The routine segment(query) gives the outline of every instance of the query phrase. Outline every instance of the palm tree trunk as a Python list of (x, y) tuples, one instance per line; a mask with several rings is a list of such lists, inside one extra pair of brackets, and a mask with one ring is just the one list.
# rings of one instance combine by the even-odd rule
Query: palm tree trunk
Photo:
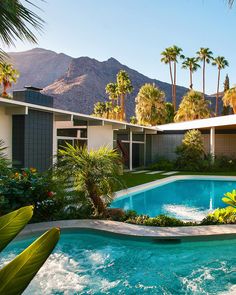
[(204, 57), (203, 64), (203, 96), (205, 99), (205, 64), (206, 62)]
[(172, 70), (171, 61), (169, 61), (169, 67), (170, 75), (172, 90), (172, 103), (174, 107), (174, 94), (173, 83), (174, 85), (173, 81), (173, 77)]
[(95, 194), (91, 194), (90, 196), (90, 200), (91, 199), (97, 214), (100, 215), (104, 214), (105, 210), (106, 209), (104, 204), (101, 198)]
[(190, 89), (192, 90), (193, 89), (192, 76), (192, 70), (190, 68)]
[(218, 69), (218, 75), (217, 90), (216, 99), (215, 112), (215, 116), (219, 115), (218, 114), (218, 107), (219, 93), (220, 79), (220, 69)]
[(7, 97), (8, 96), (7, 93), (8, 85), (8, 81), (3, 81), (3, 88), (2, 97)]
[(120, 97), (121, 109), (121, 120), (124, 121), (125, 119), (125, 106), (124, 101), (125, 95), (122, 93)]
[(174, 96), (174, 101), (173, 105), (174, 107), (174, 111), (176, 111), (176, 73), (177, 75), (176, 68), (176, 62), (174, 62), (174, 88), (173, 86), (174, 94), (173, 92)]

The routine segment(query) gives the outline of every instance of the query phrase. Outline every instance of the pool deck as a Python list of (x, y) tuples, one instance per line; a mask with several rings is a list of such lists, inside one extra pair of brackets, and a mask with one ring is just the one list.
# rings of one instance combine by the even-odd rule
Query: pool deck
[(92, 230), (129, 237), (150, 238), (156, 240), (177, 240), (179, 241), (202, 240), (225, 239), (236, 238), (236, 224), (228, 225), (197, 226), (169, 227), (164, 227), (144, 226), (136, 225), (120, 222), (105, 220), (89, 220), (67, 220), (30, 224), (26, 226), (24, 230), (20, 233), (19, 238), (30, 235), (39, 234), (53, 227), (59, 227), (61, 231), (78, 230)]
[[(117, 235), (128, 237), (145, 238), (151, 239), (156, 241), (161, 240), (186, 241), (203, 240), (226, 239), (236, 238), (236, 224), (224, 225), (194, 226), (172, 227), (165, 227), (145, 226), (129, 224), (128, 223), (105, 220), (82, 219), (80, 220), (64, 220), (31, 224), (27, 225), (23, 231), (18, 235), (18, 239), (29, 235), (40, 234), (53, 227), (59, 227), (62, 232), (80, 230), (90, 230)], [(115, 198), (120, 197), (129, 193), (134, 193), (145, 189), (149, 189), (156, 186), (165, 184), (176, 180), (191, 179), (202, 179), (225, 180), (231, 180), (236, 181), (236, 176), (214, 176), (192, 175), (194, 176), (186, 175), (182, 175), (180, 176), (173, 176), (155, 181), (117, 192)]]

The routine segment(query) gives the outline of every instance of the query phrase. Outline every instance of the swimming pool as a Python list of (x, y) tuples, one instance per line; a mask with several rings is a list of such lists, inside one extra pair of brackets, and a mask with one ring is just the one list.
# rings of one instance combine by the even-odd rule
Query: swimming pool
[[(88, 231), (62, 233), (59, 243), (52, 254), (24, 293), (24, 295), (73, 294), (162, 294), (171, 295), (180, 294), (236, 294), (235, 284), (236, 280), (236, 240), (203, 242), (185, 242), (177, 244), (159, 244), (152, 241), (136, 240), (104, 235)], [(7, 262), (28, 245), (34, 239), (30, 238), (12, 243), (0, 254), (0, 265)]]
[(111, 208), (121, 208), (125, 210), (134, 210), (139, 214), (145, 214), (154, 217), (160, 214), (164, 214), (185, 220), (193, 220), (200, 221), (212, 210), (219, 207), (225, 207), (225, 204), (221, 200), (225, 193), (236, 189), (236, 181), (230, 180), (199, 179), (198, 179), (183, 179), (179, 180), (175, 180), (168, 183), (143, 190), (134, 193), (130, 193), (116, 199), (111, 204)]

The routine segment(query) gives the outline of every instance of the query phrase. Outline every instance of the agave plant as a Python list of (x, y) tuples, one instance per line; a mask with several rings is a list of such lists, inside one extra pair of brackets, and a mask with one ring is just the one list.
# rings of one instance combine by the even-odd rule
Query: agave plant
[[(36, 240), (14, 259), (9, 263), (0, 269), (0, 294), (5, 294), (12, 295), (21, 294), (26, 288), (53, 250), (59, 240), (60, 232), (59, 228), (52, 228), (42, 235)], [(26, 206), (1, 217), (0, 218), (0, 251), (2, 251), (16, 236), (25, 226), (31, 218), (33, 214), (33, 206)]]
[(232, 207), (236, 208), (236, 190), (231, 191), (233, 192), (228, 192), (225, 194), (223, 195), (226, 196), (222, 198), (222, 201), (228, 205), (232, 206)]

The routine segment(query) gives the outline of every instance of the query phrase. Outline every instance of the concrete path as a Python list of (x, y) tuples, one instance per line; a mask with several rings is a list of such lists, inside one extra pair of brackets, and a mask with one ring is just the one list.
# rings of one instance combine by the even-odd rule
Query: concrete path
[(131, 172), (134, 174), (139, 174), (148, 172), (150, 170), (138, 170), (140, 171)]
[(168, 175), (166, 176), (170, 175), (173, 175), (179, 173), (178, 171), (168, 171), (170, 172), (162, 173), (162, 175)]
[(155, 174), (159, 174), (165, 171), (151, 171), (153, 172), (149, 172), (145, 174), (151, 175)]

